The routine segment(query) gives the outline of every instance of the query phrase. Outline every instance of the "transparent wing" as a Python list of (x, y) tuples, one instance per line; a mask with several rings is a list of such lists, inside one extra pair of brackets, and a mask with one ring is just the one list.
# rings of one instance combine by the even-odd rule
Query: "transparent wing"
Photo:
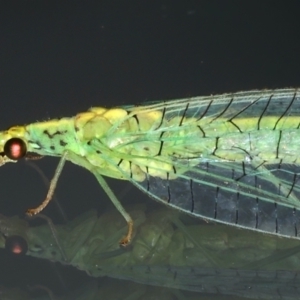
[[(300, 220), (299, 205), (296, 200), (288, 197), (291, 190), (293, 190), (293, 196), (299, 196), (299, 189), (296, 184), (295, 179), (298, 173), (295, 168), (291, 171), (283, 166), (274, 170), (270, 165), (270, 173), (276, 180), (270, 180), (268, 167), (262, 174), (251, 166), (246, 166), (242, 164), (232, 163), (224, 163), (220, 164), (212, 163), (201, 163), (182, 174), (180, 174), (176, 180), (165, 180), (157, 177), (147, 176), (147, 180), (142, 182), (133, 181), (131, 182), (150, 196), (150, 197), (193, 215), (209, 220), (246, 228), (293, 237), (298, 237), (299, 233)], [(286, 195), (282, 195), (283, 186), (287, 192), (288, 191)]]
[[(121, 141), (113, 150), (113, 155), (102, 154), (104, 158), (122, 173), (124, 177), (152, 198), (185, 212), (204, 219), (269, 233), (298, 238), (300, 223), (300, 192), (298, 183), (300, 174), (298, 146), (300, 142), (299, 126), (300, 122), (300, 97), (297, 90), (277, 90), (273, 91), (255, 91), (161, 102), (139, 107), (126, 107), (129, 116), (111, 128), (107, 135)], [(138, 130), (122, 132), (118, 131), (124, 122), (131, 118), (136, 118)], [(145, 180), (137, 180), (135, 175), (138, 169), (145, 174)], [(160, 116), (149, 124), (150, 113), (160, 112)], [(91, 145), (96, 153), (100, 144), (94, 140)], [(123, 166), (129, 163), (130, 172), (125, 172)]]

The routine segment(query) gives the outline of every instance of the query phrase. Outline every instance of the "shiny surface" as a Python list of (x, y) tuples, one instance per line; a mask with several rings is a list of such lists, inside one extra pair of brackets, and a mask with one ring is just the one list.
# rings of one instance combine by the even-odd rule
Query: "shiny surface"
[[(265, 2), (250, 3), (235, 1), (185, 1), (171, 4), (167, 1), (152, 1), (139, 5), (132, 3), (114, 3), (110, 1), (84, 2), (71, 5), (67, 2), (55, 1), (17, 1), (2, 2), (0, 13), (1, 60), (0, 125), (1, 130), (15, 125), (74, 115), (96, 105), (112, 107), (128, 104), (140, 104), (153, 99), (166, 99), (187, 98), (197, 95), (213, 95), (240, 91), (298, 87), (300, 66), (299, 53), (299, 1), (292, 0), (285, 4)], [(27, 256), (18, 258), (1, 249), (0, 264), (0, 282), (7, 287), (46, 286), (57, 296), (69, 293), (89, 281), (89, 276), (76, 269)], [(7, 216), (19, 215), (23, 217), (27, 207), (35, 207), (44, 199), (46, 189), (41, 176), (24, 162), (9, 164), (0, 168), (0, 212)], [(71, 221), (83, 213), (96, 208), (100, 216), (110, 204), (107, 198), (91, 175), (85, 170), (66, 163), (56, 194), (67, 218)], [(151, 207), (155, 202), (143, 193), (139, 193), (131, 184), (109, 179), (109, 183), (126, 208), (128, 203), (146, 203)], [(96, 283), (106, 287), (106, 298), (113, 292), (121, 292), (121, 300), (129, 281), (116, 282), (99, 278)], [(34, 161), (44, 172), (50, 179), (58, 162), (55, 157)], [(57, 225), (64, 222), (54, 201), (44, 211)], [(36, 220), (31, 222), (31, 226), (46, 222)], [(200, 297), (198, 293), (196, 299), (212, 299), (213, 296)], [(150, 294), (153, 287), (145, 290)], [(224, 296), (214, 296), (219, 300)]]

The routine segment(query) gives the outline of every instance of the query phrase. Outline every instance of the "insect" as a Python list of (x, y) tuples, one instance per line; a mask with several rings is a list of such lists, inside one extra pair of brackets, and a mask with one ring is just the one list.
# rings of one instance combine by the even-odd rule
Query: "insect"
[(128, 225), (127, 233), (120, 243), (127, 246), (132, 237), (133, 221), (106, 182), (103, 176), (129, 181), (152, 198), (197, 217), (207, 220), (277, 235), (298, 238), (300, 223), (300, 190), (299, 186), (300, 170), (300, 156), (299, 152), (300, 138), (300, 95), (297, 89), (279, 89), (273, 90), (251, 91), (220, 95), (215, 95), (149, 103), (142, 106), (127, 106), (109, 109), (96, 107), (73, 117), (34, 123), (24, 126), (14, 126), (0, 133), (0, 152), (2, 156), (2, 164), (19, 159), (31, 153), (61, 157), (53, 178), (45, 201), (38, 207), (27, 211), (29, 215), (37, 214), (47, 205), (51, 198), (66, 159), (92, 172), (115, 206), (125, 219)]

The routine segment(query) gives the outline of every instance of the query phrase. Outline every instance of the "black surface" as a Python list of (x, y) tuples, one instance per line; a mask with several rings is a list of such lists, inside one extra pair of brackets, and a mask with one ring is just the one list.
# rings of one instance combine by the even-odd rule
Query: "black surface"
[[(300, 86), (300, 34), (299, 1), (278, 2), (270, 1), (78, 1), (37, 1), (0, 1), (0, 128), (5, 129), (12, 125), (65, 116), (71, 116), (92, 106), (106, 106), (141, 103), (147, 100), (168, 99), (253, 89), (295, 87)], [(7, 215), (24, 214), (26, 209), (40, 203), (46, 192), (40, 176), (31, 168), (20, 162), (15, 165), (6, 165), (0, 169), (0, 212)], [(57, 195), (68, 217), (73, 218), (81, 212), (93, 208), (101, 209), (110, 204), (92, 176), (87, 171), (68, 164), (64, 171), (57, 190)], [(8, 285), (21, 285), (43, 283), (42, 277), (51, 288), (62, 292), (63, 287), (55, 270), (47, 263), (43, 264), (32, 259), (25, 260), (13, 258), (0, 251), (0, 283)], [(72, 269), (58, 268), (68, 289), (84, 280), (74, 273)], [(52, 176), (58, 160), (51, 158), (36, 162), (48, 177)], [(56, 220), (61, 220), (55, 207), (52, 203), (45, 212)], [(113, 188), (120, 190), (119, 183), (114, 181)], [(133, 198), (128, 194), (125, 199)]]

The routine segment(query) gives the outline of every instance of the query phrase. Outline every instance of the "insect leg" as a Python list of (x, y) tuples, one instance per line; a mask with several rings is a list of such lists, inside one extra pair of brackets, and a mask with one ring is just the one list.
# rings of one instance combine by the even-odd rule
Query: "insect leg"
[[(255, 161), (256, 162), (252, 162), (253, 167), (259, 172), (261, 173), (264, 178), (273, 184), (276, 188), (280, 188), (280, 194), (278, 195), (281, 195), (292, 200), (293, 203), (297, 203), (299, 202), (298, 198), (293, 191), (293, 188), (289, 185), (285, 183), (279, 178), (273, 174), (272, 170), (266, 168), (266, 166), (260, 163)], [(277, 170), (276, 168), (275, 171)]]
[(30, 209), (27, 210), (26, 214), (30, 216), (36, 215), (37, 214), (41, 212), (48, 204), (51, 200), (53, 196), (57, 183), (67, 158), (68, 152), (65, 152), (62, 156), (57, 167), (55, 171), (54, 177), (52, 178), (48, 192), (45, 199), (38, 207)]
[(113, 192), (105, 180), (101, 175), (96, 172), (92, 171), (99, 183), (110, 199), (118, 211), (119, 211), (126, 221), (128, 225), (128, 230), (126, 236), (120, 241), (120, 245), (125, 246), (127, 246), (130, 242), (132, 237), (133, 227), (133, 221), (131, 217), (126, 211)]

